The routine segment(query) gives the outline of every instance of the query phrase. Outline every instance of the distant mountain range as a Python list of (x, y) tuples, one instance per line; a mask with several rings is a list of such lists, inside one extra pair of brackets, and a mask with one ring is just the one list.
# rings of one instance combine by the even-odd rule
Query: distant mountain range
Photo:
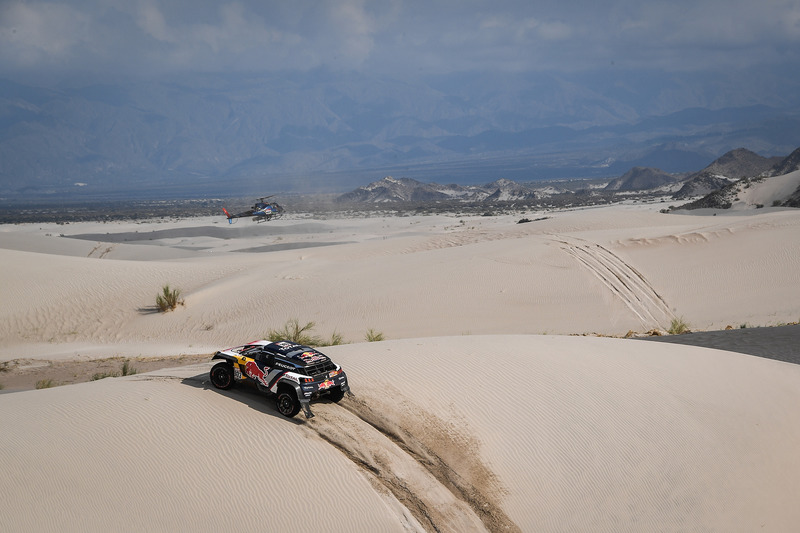
[(433, 183), (425, 183), (409, 178), (403, 178), (397, 179), (389, 176), (340, 196), (336, 199), (343, 203), (401, 203), (405, 202), (420, 203), (453, 201), (466, 203), (477, 202), (488, 202), (526, 200), (536, 200), (542, 196), (542, 191), (531, 184), (526, 185), (503, 179), (484, 185), (460, 185), (456, 184), (444, 185)]
[[(567, 178), (616, 177), (636, 166), (658, 168), (669, 174), (694, 171), (736, 146), (750, 146), (767, 155), (784, 154), (800, 144), (800, 98), (723, 108), (710, 107), (718, 96), (693, 94), (694, 100), (675, 100), (688, 80), (631, 80), (627, 85), (587, 86), (581, 80), (542, 74), (530, 77), (507, 75), (494, 79), (446, 77), (424, 80), (399, 80), (348, 73), (313, 72), (305, 74), (225, 77), (200, 75), (172, 80), (45, 88), (0, 80), (0, 198), (45, 195), (104, 198), (116, 194), (159, 197), (188, 195), (261, 194), (272, 192), (341, 192), (386, 175), (470, 185), (505, 179), (521, 182)], [(648, 90), (638, 90), (634, 83), (648, 83)]]
[[(703, 197), (683, 207), (689, 208), (706, 207), (727, 207), (727, 194), (720, 195), (720, 191), (725, 191), (742, 180), (781, 176), (800, 169), (800, 147), (787, 157), (776, 157), (766, 158), (744, 148), (738, 148), (725, 154), (698, 172), (673, 175), (656, 168), (634, 167), (619, 178), (613, 179), (606, 183), (573, 181), (543, 183), (539, 182), (518, 183), (507, 179), (502, 179), (483, 185), (468, 185), (425, 183), (409, 178), (399, 178), (387, 177), (338, 196), (337, 201), (341, 203), (365, 204), (486, 203), (509, 202), (522, 202), (531, 203), (564, 195), (572, 199), (577, 192), (589, 195), (603, 193), (610, 195), (617, 193), (630, 193), (670, 195), (675, 199), (685, 199)], [(779, 200), (777, 204), (795, 207), (800, 195), (800, 188)]]

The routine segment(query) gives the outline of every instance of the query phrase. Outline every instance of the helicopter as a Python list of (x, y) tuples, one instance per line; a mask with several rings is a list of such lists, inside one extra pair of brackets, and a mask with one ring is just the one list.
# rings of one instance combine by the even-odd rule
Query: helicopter
[(223, 206), (223, 210), (228, 220), (229, 224), (232, 224), (240, 218), (251, 217), (253, 221), (257, 222), (268, 221), (274, 218), (278, 218), (283, 214), (284, 210), (280, 205), (274, 202), (267, 202), (266, 200), (276, 195), (271, 195), (259, 198), (251, 209), (235, 214), (230, 214)]

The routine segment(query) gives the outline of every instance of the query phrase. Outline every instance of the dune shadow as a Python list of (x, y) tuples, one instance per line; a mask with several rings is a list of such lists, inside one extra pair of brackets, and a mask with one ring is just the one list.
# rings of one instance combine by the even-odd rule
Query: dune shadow
[(181, 384), (193, 387), (193, 388), (207, 390), (240, 402), (258, 412), (284, 421), (296, 425), (300, 425), (305, 423), (305, 419), (301, 411), (295, 418), (288, 418), (278, 412), (275, 406), (273, 398), (259, 391), (254, 384), (246, 383), (238, 383), (229, 390), (218, 389), (212, 385), (208, 377), (208, 373), (205, 372), (197, 375), (182, 379)]
[(304, 242), (284, 243), (267, 245), (236, 250), (236, 252), (245, 253), (255, 253), (270, 252), (288, 250), (295, 250), (309, 248), (329, 246), (344, 244), (350, 244), (356, 241), (343, 241), (339, 242)]
[(637, 340), (689, 345), (741, 353), (754, 356), (772, 359), (794, 364), (800, 364), (800, 323), (781, 326), (767, 327), (743, 328), (725, 330), (698, 332), (676, 335), (648, 337), (642, 337)]

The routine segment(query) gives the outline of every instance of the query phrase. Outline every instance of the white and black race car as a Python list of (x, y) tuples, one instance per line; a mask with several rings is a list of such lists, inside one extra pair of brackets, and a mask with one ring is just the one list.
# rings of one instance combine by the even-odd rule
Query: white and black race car
[(326, 355), (310, 347), (287, 341), (274, 342), (260, 340), (244, 345), (219, 351), (211, 358), (222, 360), (213, 366), (210, 372), (211, 383), (218, 389), (229, 389), (237, 382), (252, 380), (262, 392), (275, 395), (277, 408), (280, 413), (288, 417), (294, 417), (302, 408), (306, 417), (310, 418), (314, 416), (310, 409), (310, 401), (322, 397), (338, 403), (350, 389), (345, 372)]

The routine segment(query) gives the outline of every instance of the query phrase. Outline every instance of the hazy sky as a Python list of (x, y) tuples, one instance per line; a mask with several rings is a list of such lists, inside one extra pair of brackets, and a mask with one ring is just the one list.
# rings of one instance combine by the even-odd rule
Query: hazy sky
[(164, 73), (245, 71), (306, 70), (323, 67), (335, 70), (351, 69), (409, 76), (432, 73), (509, 71), (526, 72), (543, 70), (574, 72), (614, 66), (623, 69), (649, 68), (664, 71), (716, 71), (752, 67), (797, 67), (800, 48), (800, 0), (610, 0), (514, 0), (345, 0), (339, 1), (281, 0), (212, 1), (208, 0), (0, 0), (0, 77), (14, 78), (68, 72), (157, 76)]

